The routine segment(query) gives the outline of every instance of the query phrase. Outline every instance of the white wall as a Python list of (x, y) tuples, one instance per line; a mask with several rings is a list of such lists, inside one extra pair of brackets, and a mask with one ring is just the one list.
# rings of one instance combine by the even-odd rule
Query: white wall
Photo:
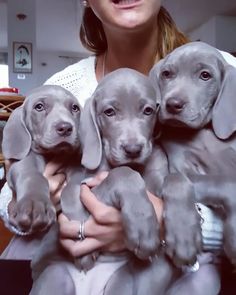
[(69, 56), (68, 53), (57, 52), (53, 51), (38, 51), (37, 55), (38, 59), (37, 64), (37, 84), (40, 85), (44, 83), (47, 79), (57, 72), (60, 71), (71, 64), (76, 62), (79, 60), (76, 56), (72, 57), (71, 52)]
[[(8, 22), (8, 54), (9, 76), (9, 80), (10, 86), (18, 88), (22, 94), (33, 88), (37, 86), (37, 68), (36, 33), (36, 25), (35, 0), (22, 0), (16, 1), (12, 0), (8, 0), (8, 6), (7, 10), (8, 12), (7, 16)], [(13, 72), (13, 42), (28, 42), (32, 43), (32, 64), (33, 72), (24, 74), (26, 79), (18, 79), (18, 74)], [(28, 17), (24, 20), (19, 20), (16, 16), (19, 12), (24, 13)]]
[(79, 38), (79, 25), (80, 23), (78, 19), (77, 2), (74, 0), (33, 0), (36, 1), (36, 36), (38, 48), (40, 50), (56, 51), (58, 50), (66, 52), (72, 52), (77, 53), (83, 51)]
[[(76, 1), (60, 0), (8, 0), (7, 5), (4, 5), (4, 10), (8, 12), (7, 17), (8, 46), (5, 46), (8, 53), (9, 74), (10, 86), (19, 88), (20, 93), (24, 95), (31, 89), (41, 85), (47, 79), (53, 74), (63, 69), (72, 63), (88, 55), (86, 51), (81, 49), (79, 38), (78, 24), (76, 6)], [(31, 42), (33, 46), (33, 69), (32, 73), (24, 73), (25, 79), (18, 79), (18, 74), (13, 72), (13, 60), (12, 47), (14, 41), (25, 42)], [(22, 21), (18, 20), (16, 16), (19, 12), (26, 14), (27, 18)], [(0, 51), (4, 51), (4, 46), (0, 45)], [(63, 55), (64, 58), (58, 57)], [(6, 35), (4, 42), (6, 42)], [(2, 10), (0, 16), (1, 17)]]
[(215, 16), (208, 21), (190, 33), (189, 36), (192, 41), (197, 41), (199, 40), (207, 43), (213, 46), (215, 46), (216, 42), (216, 23)]
[(0, 3), (0, 29), (1, 27), (0, 33), (0, 51), (6, 51), (7, 49), (7, 4), (5, 3)]
[(236, 52), (236, 17), (232, 17), (228, 16), (229, 17), (222, 16), (218, 16), (216, 19), (216, 44), (219, 49), (230, 52)]
[(200, 40), (218, 48), (219, 49), (229, 52), (236, 52), (236, 17), (226, 16), (215, 16), (195, 30), (189, 34), (190, 39), (194, 41)]

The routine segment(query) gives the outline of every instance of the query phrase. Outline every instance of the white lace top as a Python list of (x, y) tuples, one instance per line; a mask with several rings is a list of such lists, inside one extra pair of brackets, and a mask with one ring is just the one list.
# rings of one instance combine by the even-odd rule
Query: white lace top
[(71, 92), (78, 99), (79, 103), (83, 106), (85, 102), (93, 93), (98, 84), (95, 72), (96, 58), (94, 55), (89, 57), (69, 66), (63, 70), (55, 74), (44, 83), (46, 84), (59, 85), (65, 88)]
[[(54, 85), (59, 85), (65, 88), (71, 92), (76, 96), (79, 102), (83, 107), (85, 102), (93, 93), (98, 84), (95, 72), (96, 60), (96, 56), (91, 56), (67, 67), (63, 70), (55, 74), (44, 83)], [(203, 232), (203, 242), (206, 248), (214, 249), (220, 247), (222, 240), (222, 222), (213, 212), (203, 205), (199, 204), (201, 208), (201, 214), (204, 221), (202, 228)], [(7, 184), (6, 183), (1, 191), (0, 198), (0, 216), (4, 220), (5, 224), (9, 229), (18, 234), (23, 234), (16, 229), (12, 227), (8, 222), (8, 205), (12, 198), (12, 194)], [(226, 52), (221, 51), (222, 55), (228, 63), (236, 67), (236, 60), (233, 56)]]

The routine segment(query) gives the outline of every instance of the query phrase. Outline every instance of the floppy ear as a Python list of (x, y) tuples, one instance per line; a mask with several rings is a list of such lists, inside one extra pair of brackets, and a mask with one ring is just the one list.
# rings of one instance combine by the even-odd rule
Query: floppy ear
[(226, 139), (230, 137), (236, 130), (236, 117), (235, 113), (236, 107), (236, 68), (228, 64), (226, 67), (225, 75), (220, 92), (214, 106), (212, 116), (212, 121), (213, 129), (217, 137), (221, 139)]
[(154, 140), (157, 140), (161, 135), (161, 124), (158, 117), (161, 103), (161, 94), (159, 86), (159, 76), (161, 68), (161, 64), (162, 65), (164, 61), (163, 59), (161, 60), (153, 66), (149, 73), (149, 77), (154, 88), (156, 93), (156, 97), (157, 111), (156, 116), (157, 116), (154, 129), (154, 135), (153, 133)]
[(156, 101), (159, 106), (161, 103), (161, 96), (159, 84), (159, 78), (161, 67), (164, 62), (164, 59), (162, 59), (153, 66), (149, 73), (149, 77), (154, 88), (156, 92)]
[(162, 59), (160, 60), (156, 63), (154, 65), (149, 72), (149, 77), (154, 84), (154, 87), (157, 82), (158, 81), (161, 68), (165, 61), (165, 59)]
[(153, 133), (153, 137), (154, 141), (159, 139), (161, 135), (162, 129), (161, 122), (160, 124), (158, 113), (159, 115), (160, 105), (158, 102), (157, 104), (156, 116), (155, 123)]
[(101, 138), (96, 119), (95, 114), (95, 100), (92, 96), (85, 104), (84, 108), (81, 114), (81, 126), (80, 124), (82, 147), (82, 159), (81, 161), (83, 166), (88, 169), (92, 170), (96, 169), (100, 165), (102, 157), (102, 145)]
[(3, 130), (3, 136), (2, 147), (3, 155), (5, 159), (15, 159), (19, 160), (24, 158), (29, 152), (31, 147), (31, 136), (24, 122), (23, 115), (23, 106), (21, 106), (14, 110), (8, 120)]

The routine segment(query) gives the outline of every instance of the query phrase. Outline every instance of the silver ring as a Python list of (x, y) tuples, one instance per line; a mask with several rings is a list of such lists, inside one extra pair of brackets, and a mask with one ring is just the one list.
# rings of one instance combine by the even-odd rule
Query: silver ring
[(86, 237), (85, 236), (85, 221), (81, 221), (83, 222), (80, 222), (78, 234), (78, 239), (79, 241), (83, 241)]
[(166, 247), (166, 242), (163, 238), (161, 241), (161, 245), (162, 247)]
[(200, 266), (199, 262), (198, 261), (197, 259), (193, 265), (186, 265), (182, 266), (182, 270), (185, 272), (195, 272), (199, 270)]

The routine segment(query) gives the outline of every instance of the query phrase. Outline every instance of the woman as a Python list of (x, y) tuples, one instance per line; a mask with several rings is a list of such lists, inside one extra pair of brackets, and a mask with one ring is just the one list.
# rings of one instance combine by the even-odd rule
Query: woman
[[(99, 80), (108, 73), (120, 67), (129, 67), (137, 70), (145, 74), (148, 74), (154, 63), (165, 56), (175, 48), (189, 41), (176, 27), (173, 21), (165, 9), (161, 5), (161, 1), (152, 0), (148, 1), (122, 1), (100, 0), (82, 1), (85, 6), (83, 21), (81, 27), (80, 34), (82, 42), (86, 48), (95, 53), (95, 55), (81, 61), (56, 74), (45, 83), (50, 84), (58, 84), (67, 88), (76, 95), (82, 104), (92, 94), (96, 87)], [(93, 250), (97, 247), (109, 247), (107, 241), (103, 241), (99, 234), (103, 235), (100, 228), (93, 229), (94, 224), (87, 223), (85, 227), (85, 231), (87, 237), (85, 241), (74, 244), (72, 240), (62, 240), (63, 245), (75, 255), (83, 255), (84, 251)], [(99, 222), (103, 224), (110, 221), (104, 221), (102, 217), (110, 219), (111, 227), (113, 222), (116, 223), (116, 220), (112, 221), (112, 217), (116, 215), (113, 210), (99, 203), (89, 191), (87, 186), (83, 186), (82, 191), (87, 192), (81, 196), (85, 204), (97, 220)], [(69, 236), (74, 238), (78, 231), (78, 226), (75, 222), (70, 226), (65, 217), (61, 216), (59, 220), (62, 225), (62, 235), (66, 237), (68, 225)], [(161, 215), (161, 209), (159, 200), (150, 196), (159, 216)], [(116, 247), (116, 243), (120, 244), (120, 236), (117, 240), (111, 243), (111, 248)], [(228, 54), (224, 53), (228, 60), (232, 57)], [(100, 214), (100, 205), (105, 212)], [(88, 184), (93, 185), (95, 181)], [(85, 196), (89, 193), (89, 197)], [(90, 234), (92, 237), (90, 241)]]
[[(80, 33), (81, 40), (84, 46), (96, 54), (75, 64), (56, 74), (48, 80), (46, 84), (58, 84), (70, 90), (78, 99), (82, 105), (91, 96), (100, 80), (108, 73), (118, 68), (127, 67), (137, 70), (142, 73), (147, 74), (155, 63), (175, 48), (189, 41), (176, 27), (173, 21), (165, 9), (161, 5), (161, 1), (155, 0), (123, 0), (119, 1), (105, 0), (89, 0), (82, 2), (84, 10)], [(86, 183), (88, 185), (83, 185), (81, 191), (81, 199), (92, 216), (85, 224), (84, 231), (86, 238), (82, 241), (76, 241), (80, 227), (80, 222), (70, 221), (63, 215), (59, 216), (61, 236), (61, 244), (72, 255), (76, 257), (99, 249), (113, 252), (124, 250), (123, 233), (119, 211), (99, 202), (88, 187), (98, 184), (106, 175), (105, 171)], [(204, 241), (208, 248), (211, 248), (211, 242), (217, 240), (217, 244), (221, 244), (222, 235), (221, 228), (221, 221), (216, 218), (213, 213), (203, 206), (204, 231), (209, 238)], [(56, 167), (48, 165), (45, 173), (51, 184), (52, 198), (55, 203), (59, 200), (59, 189), (58, 182), (63, 183), (63, 175), (56, 173)], [(162, 204), (160, 200), (149, 194), (150, 199), (156, 211), (158, 218), (161, 219), (162, 211)], [(211, 224), (212, 217), (217, 229), (216, 233), (207, 228), (207, 223)], [(231, 56), (224, 53), (225, 58), (236, 65), (236, 60), (231, 60)], [(14, 199), (8, 206), (9, 215), (14, 207)], [(211, 279), (205, 283), (205, 289), (211, 284)], [(211, 294), (217, 294), (218, 285)], [(212, 248), (216, 248), (214, 242)]]

